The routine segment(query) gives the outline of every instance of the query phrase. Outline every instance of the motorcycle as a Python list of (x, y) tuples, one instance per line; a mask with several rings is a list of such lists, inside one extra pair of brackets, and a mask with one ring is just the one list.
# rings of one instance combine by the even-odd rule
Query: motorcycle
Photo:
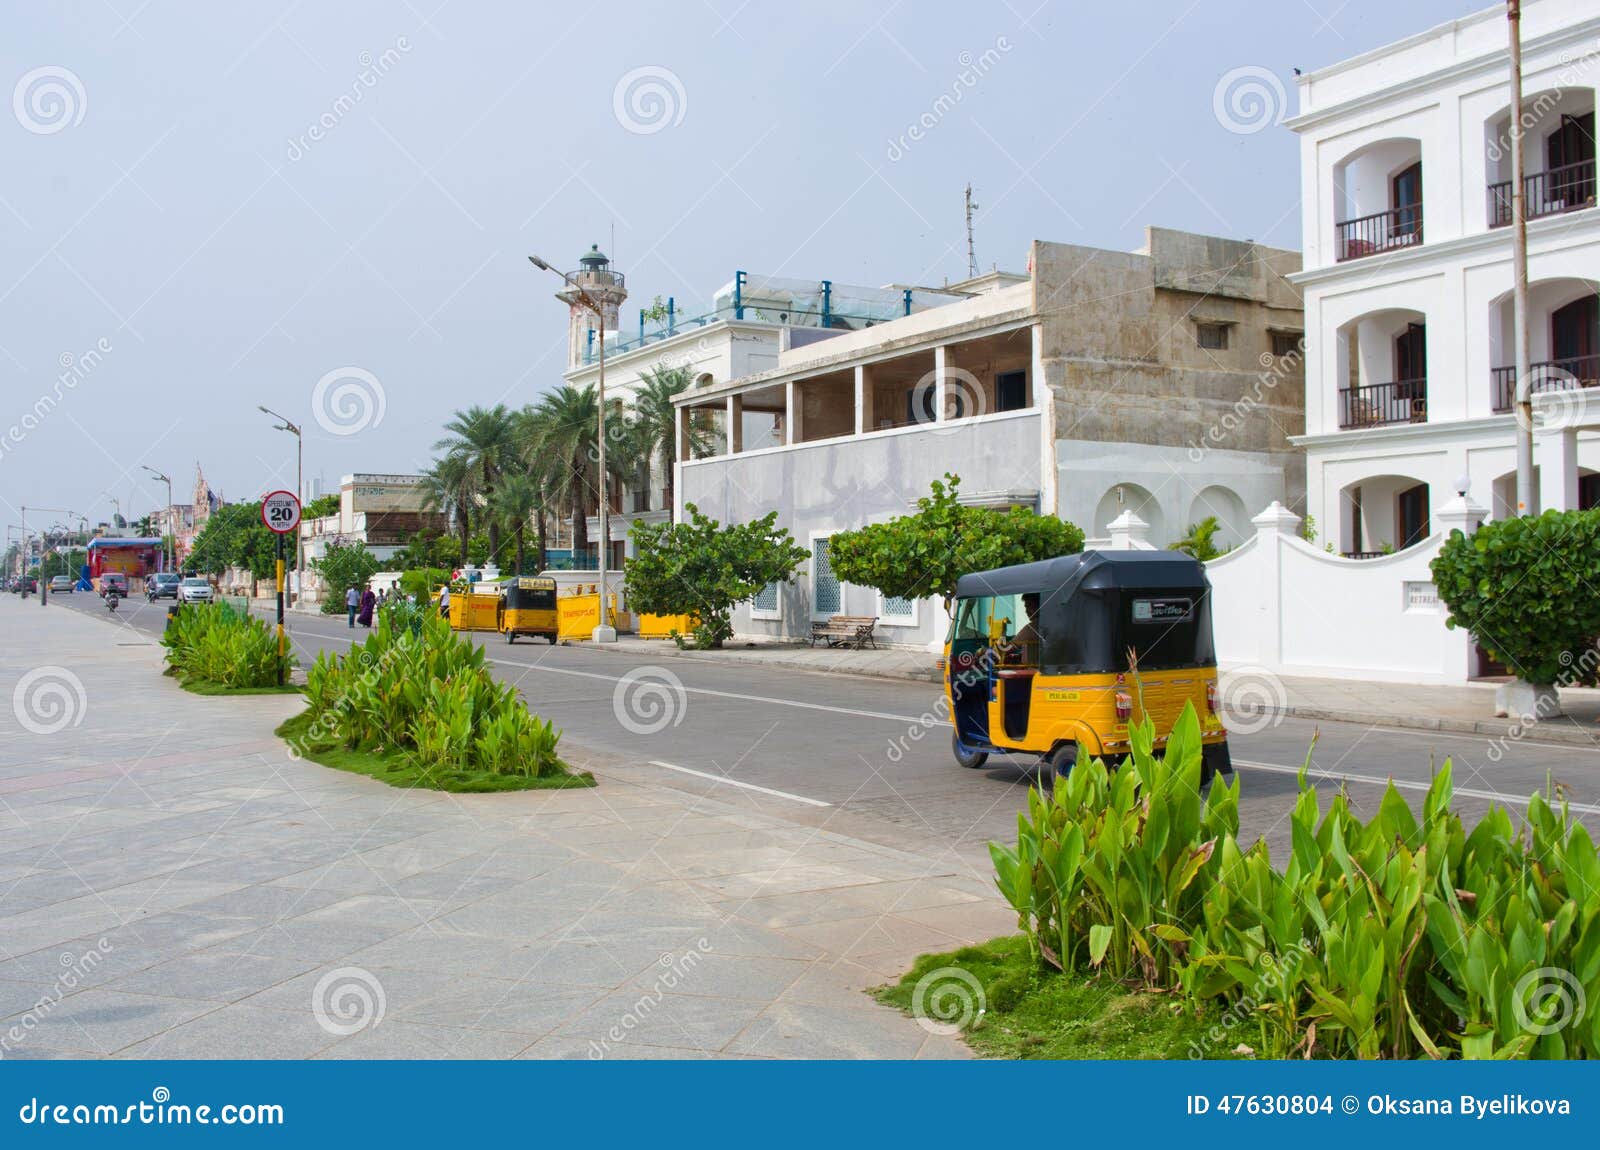
[(115, 589), (107, 590), (105, 598), (107, 606), (110, 612), (114, 613), (117, 609), (121, 596)]

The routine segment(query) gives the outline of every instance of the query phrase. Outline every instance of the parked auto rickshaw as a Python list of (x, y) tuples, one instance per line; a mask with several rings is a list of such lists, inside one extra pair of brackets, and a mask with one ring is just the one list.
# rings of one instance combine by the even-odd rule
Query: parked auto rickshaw
[(954, 756), (963, 767), (980, 768), (991, 754), (1036, 754), (1056, 774), (1071, 769), (1081, 745), (1090, 755), (1117, 762), (1130, 751), (1129, 725), (1148, 716), (1154, 723), (1157, 747), (1164, 745), (1186, 702), (1193, 702), (1202, 727), (1203, 780), (1232, 770), (1226, 732), (1220, 719), (1208, 581), (1201, 564), (1185, 554), (1162, 551), (1093, 551), (968, 575), (958, 580), (952, 624), (945, 652), (945, 686), (953, 723)]
[(507, 581), (500, 609), (499, 630), (505, 634), (508, 643), (513, 643), (518, 635), (541, 635), (553, 645), (557, 642), (557, 584), (554, 578), (519, 576)]

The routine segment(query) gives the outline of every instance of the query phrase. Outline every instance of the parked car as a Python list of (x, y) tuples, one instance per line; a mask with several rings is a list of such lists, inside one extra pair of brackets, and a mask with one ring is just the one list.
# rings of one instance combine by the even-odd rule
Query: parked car
[(164, 572), (147, 575), (145, 583), (146, 600), (153, 601), (160, 598), (178, 599), (181, 578), (176, 572)]
[(61, 574), (51, 577), (48, 591), (53, 594), (60, 593), (72, 593), (75, 588), (75, 581), (70, 575)]
[(212, 602), (214, 598), (213, 590), (210, 584), (206, 579), (197, 577), (189, 577), (181, 580), (178, 589), (177, 596), (180, 602), (185, 603), (203, 602), (208, 603)]
[(99, 596), (104, 598), (108, 590), (113, 587), (125, 598), (128, 593), (128, 585), (126, 575), (120, 572), (105, 573), (99, 577)]

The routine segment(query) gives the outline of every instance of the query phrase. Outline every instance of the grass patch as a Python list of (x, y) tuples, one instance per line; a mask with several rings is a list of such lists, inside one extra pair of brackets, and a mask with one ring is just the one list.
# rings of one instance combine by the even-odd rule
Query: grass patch
[[(1208, 1058), (1234, 1059), (1233, 1048), (1253, 1038), (1249, 1025), (1228, 1027), (1221, 1042), (1208, 1034), (1221, 1020), (1198, 1016), (1176, 996), (1131, 990), (1111, 979), (1038, 969), (1029, 956), (1027, 940), (1018, 934), (948, 953), (922, 956), (899, 982), (876, 990), (878, 1000), (912, 1014), (917, 983), (932, 972), (953, 966), (972, 975), (982, 987), (985, 1012), (966, 1027), (962, 1035), (977, 1054), (990, 1058), (1088, 1060), (1131, 1059), (1188, 1059), (1197, 1048)], [(930, 981), (926, 1006), (935, 1006), (940, 998)], [(936, 984), (960, 989), (962, 984), (947, 976)]]
[(293, 684), (246, 687), (231, 687), (203, 679), (181, 679), (177, 680), (183, 689), (201, 696), (267, 695), (288, 694), (300, 694), (304, 688)]
[(573, 772), (563, 767), (559, 773), (535, 777), (499, 774), (487, 771), (461, 772), (442, 772), (418, 761), (407, 753), (377, 750), (351, 750), (336, 742), (309, 743), (306, 738), (311, 726), (309, 713), (303, 712), (282, 723), (274, 733), (293, 744), (304, 758), (330, 768), (365, 775), (397, 787), (432, 789), (456, 793), (486, 793), (511, 791), (592, 787), (597, 785), (591, 772)]

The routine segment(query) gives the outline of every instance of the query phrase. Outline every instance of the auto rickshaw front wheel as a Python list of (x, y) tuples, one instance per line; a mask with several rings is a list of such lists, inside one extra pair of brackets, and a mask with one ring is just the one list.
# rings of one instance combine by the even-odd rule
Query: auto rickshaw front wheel
[(963, 745), (957, 732), (952, 734), (952, 746), (955, 759), (960, 766), (970, 769), (977, 769), (983, 767), (987, 761), (988, 753), (968, 750)]

